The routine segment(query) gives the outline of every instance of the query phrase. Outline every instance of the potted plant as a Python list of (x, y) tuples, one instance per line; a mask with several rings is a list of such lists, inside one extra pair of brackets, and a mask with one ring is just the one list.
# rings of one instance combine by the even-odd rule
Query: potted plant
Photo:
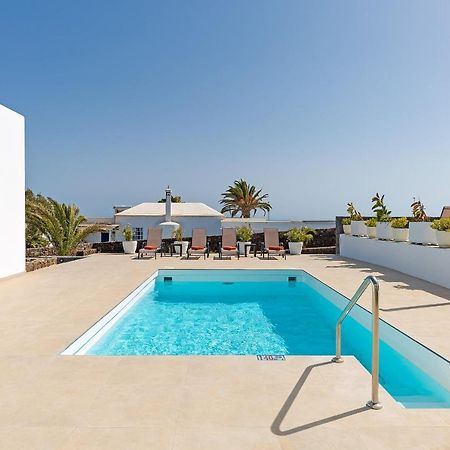
[(129, 254), (134, 254), (136, 251), (137, 245), (137, 241), (133, 239), (133, 230), (131, 226), (127, 225), (123, 228), (122, 232), (124, 240), (123, 240), (122, 244), (124, 252), (124, 253)]
[(375, 238), (377, 237), (376, 230), (377, 221), (375, 217), (369, 219), (365, 222), (367, 229), (367, 234), (369, 238)]
[(425, 207), (421, 201), (413, 199), (414, 200), (411, 206), (412, 210), (413, 218), (410, 223), (409, 228), (409, 239), (411, 243), (418, 244), (426, 245), (431, 244), (437, 244), (435, 231), (431, 227), (431, 219), (427, 215), (425, 211)]
[(409, 231), (408, 227), (409, 223), (407, 218), (406, 217), (402, 217), (400, 218), (396, 218), (391, 221), (391, 224), (393, 236), (394, 240), (398, 242), (404, 242), (408, 241), (409, 237)]
[(286, 237), (288, 241), (289, 250), (290, 254), (294, 255), (298, 255), (302, 253), (303, 244), (309, 242), (313, 239), (315, 232), (314, 230), (308, 227), (303, 227), (301, 228), (294, 228), (290, 230), (286, 233)]
[(251, 243), (251, 238), (252, 240), (253, 233), (252, 229), (248, 226), (243, 226), (241, 227), (237, 227), (236, 230), (237, 244), (240, 255), (245, 255), (245, 245)]
[(342, 219), (342, 222), (344, 234), (349, 235), (351, 234), (351, 219), (346, 217)]
[(431, 226), (436, 232), (436, 236), (437, 244), (441, 247), (450, 247), (450, 218), (443, 218), (441, 219), (434, 220)]
[(180, 245), (179, 249), (179, 255), (182, 256), (187, 254), (188, 245), (189, 243), (188, 242), (183, 240), (183, 230), (181, 226), (178, 226), (173, 233), (174, 240), (175, 238), (174, 244), (178, 244)]
[(387, 240), (393, 240), (392, 228), (390, 223), (391, 221), (391, 211), (387, 209), (387, 208), (384, 202), (384, 195), (380, 196), (377, 192), (376, 195), (372, 199), (373, 204), (372, 209), (376, 214), (377, 221), (376, 230), (376, 234), (378, 239)]
[(351, 234), (355, 236), (367, 236), (367, 231), (365, 222), (363, 219), (361, 214), (357, 211), (352, 202), (347, 204), (347, 211), (350, 217), (351, 221)]

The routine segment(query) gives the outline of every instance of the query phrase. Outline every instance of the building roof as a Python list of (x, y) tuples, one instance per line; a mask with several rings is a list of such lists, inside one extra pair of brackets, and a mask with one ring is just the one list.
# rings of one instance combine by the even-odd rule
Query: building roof
[[(185, 216), (198, 217), (224, 217), (221, 213), (208, 206), (203, 203), (186, 203), (172, 203), (172, 217), (181, 217)], [(130, 216), (165, 216), (165, 203), (142, 203), (116, 214), (117, 217)]]
[(114, 224), (114, 219), (111, 217), (87, 217), (86, 220), (86, 222), (83, 222), (87, 225), (96, 224), (106, 225), (104, 224)]

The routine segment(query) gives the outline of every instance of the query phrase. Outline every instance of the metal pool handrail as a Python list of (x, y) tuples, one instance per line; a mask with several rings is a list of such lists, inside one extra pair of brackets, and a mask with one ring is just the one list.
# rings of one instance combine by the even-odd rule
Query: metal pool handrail
[(342, 323), (353, 307), (358, 301), (369, 285), (372, 285), (372, 396), (371, 400), (366, 403), (368, 407), (378, 410), (382, 408), (382, 405), (379, 401), (379, 284), (377, 278), (373, 276), (367, 276), (363, 281), (347, 305), (342, 312), (336, 323), (336, 355), (332, 360), (337, 363), (342, 363), (344, 360), (341, 355), (341, 345)]

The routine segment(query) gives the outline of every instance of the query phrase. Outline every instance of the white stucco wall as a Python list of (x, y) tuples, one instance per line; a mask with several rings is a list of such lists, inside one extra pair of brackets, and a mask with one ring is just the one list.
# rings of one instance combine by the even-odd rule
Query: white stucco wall
[(2, 236), (2, 247), (0, 253), (0, 278), (16, 274), (25, 271), (25, 149), (24, 120), (23, 116), (5, 107), (0, 104), (0, 236)]
[(222, 228), (235, 228), (245, 226), (250, 226), (254, 233), (259, 233), (263, 232), (264, 228), (274, 228), (281, 232), (287, 231), (290, 229), (305, 226), (305, 224), (300, 221), (270, 221), (262, 219), (258, 220), (258, 219), (238, 219), (234, 220), (222, 220)]
[(442, 248), (411, 244), (406, 242), (396, 242), (350, 236), (341, 234), (340, 237), (340, 255), (349, 258), (367, 262), (390, 268), (409, 275), (449, 288), (450, 288), (450, 248)]
[(272, 220), (268, 221), (263, 218), (256, 219), (254, 218), (246, 219), (240, 218), (238, 219), (226, 219), (222, 220), (222, 228), (235, 228), (243, 226), (250, 226), (255, 233), (263, 232), (263, 228), (275, 228), (282, 232), (288, 231), (293, 228), (300, 228), (306, 226), (316, 229), (327, 228), (335, 228), (335, 221), (311, 221), (289, 220)]
[[(221, 217), (188, 217), (190, 216), (182, 217), (173, 216), (171, 220), (181, 225), (183, 229), (183, 235), (186, 237), (192, 237), (192, 228), (206, 228), (208, 237), (209, 236), (221, 235)], [(123, 226), (128, 224), (134, 227), (139, 227), (143, 228), (144, 239), (146, 239), (148, 227), (158, 227), (159, 224), (165, 220), (164, 217), (152, 216), (116, 216), (115, 223), (123, 225)], [(116, 240), (121, 242), (122, 238), (121, 232), (116, 232)]]
[(97, 232), (89, 235), (85, 238), (84, 242), (89, 243), (100, 243), (101, 241), (101, 232)]

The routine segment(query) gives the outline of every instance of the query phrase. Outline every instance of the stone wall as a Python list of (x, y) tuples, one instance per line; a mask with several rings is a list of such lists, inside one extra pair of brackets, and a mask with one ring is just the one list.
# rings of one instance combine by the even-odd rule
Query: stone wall
[(326, 247), (304, 247), (302, 251), (303, 254), (335, 254), (336, 250), (336, 246), (328, 246)]
[(29, 272), (51, 266), (57, 264), (57, 258), (54, 256), (46, 256), (48, 257), (32, 258), (26, 258), (26, 271)]
[[(304, 248), (304, 253), (335, 253), (336, 238), (335, 229), (320, 229), (316, 230), (316, 234), (312, 242), (308, 243)], [(122, 242), (105, 242), (103, 243), (96, 243), (92, 244), (93, 248), (94, 249), (101, 253), (123, 253)], [(211, 252), (218, 252), (220, 246), (221, 236), (209, 236), (208, 240)], [(263, 233), (255, 233), (252, 238), (252, 242), (257, 244), (258, 251), (260, 249), (263, 242)], [(280, 233), (280, 241), (287, 249), (288, 245), (285, 237), (285, 233)], [(137, 250), (141, 249), (146, 243), (146, 241), (142, 240), (138, 241)], [(164, 239), (163, 243), (168, 249), (168, 244), (174, 241), (174, 239)], [(185, 238), (186, 241), (190, 242), (191, 238)]]
[(49, 247), (39, 247), (37, 248), (27, 248), (26, 251), (26, 257), (29, 258), (37, 258), (42, 257), (55, 256), (55, 252), (53, 248)]
[[(36, 258), (53, 256), (57, 256), (54, 248), (50, 247), (41, 247), (37, 248), (26, 248), (26, 258)], [(74, 256), (85, 256), (98, 252), (94, 247), (93, 249), (93, 244), (89, 243), (83, 243), (78, 246)]]
[(83, 243), (78, 246), (74, 256), (72, 257), (61, 257), (57, 256), (55, 250), (51, 247), (29, 248), (26, 249), (26, 271), (28, 272), (32, 271), (75, 259), (78, 257), (82, 257), (98, 252), (91, 244)]

